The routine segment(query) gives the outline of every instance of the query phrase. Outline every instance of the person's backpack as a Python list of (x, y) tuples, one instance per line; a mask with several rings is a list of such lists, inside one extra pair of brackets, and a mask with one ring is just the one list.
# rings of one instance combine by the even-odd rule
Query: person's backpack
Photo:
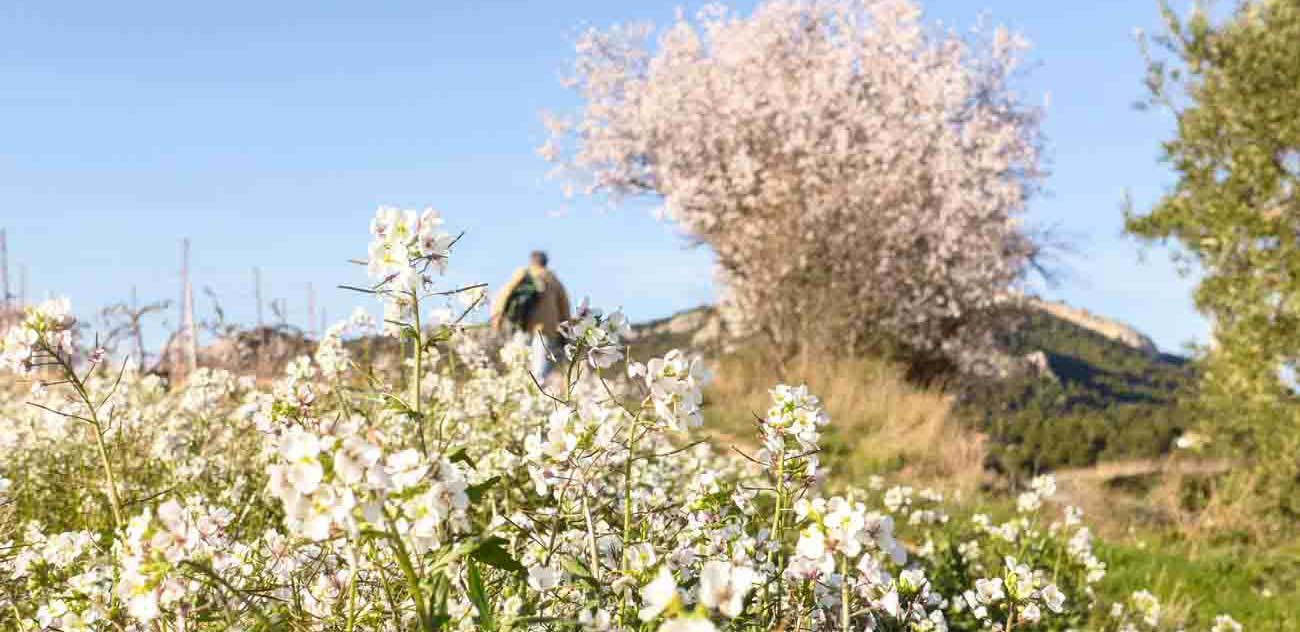
[(540, 299), (541, 293), (534, 282), (531, 274), (525, 273), (523, 277), (508, 296), (504, 309), (504, 316), (514, 327), (520, 330), (526, 329), (528, 320)]

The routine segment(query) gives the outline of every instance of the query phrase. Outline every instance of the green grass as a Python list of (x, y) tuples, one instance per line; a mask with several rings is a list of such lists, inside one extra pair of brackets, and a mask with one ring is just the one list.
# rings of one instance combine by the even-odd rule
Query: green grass
[(1173, 609), (1185, 613), (1187, 629), (1207, 629), (1216, 614), (1228, 613), (1251, 631), (1300, 631), (1300, 544), (1271, 550), (1233, 545), (1225, 545), (1209, 548), (1196, 543), (1169, 541), (1153, 538), (1148, 542), (1098, 543), (1097, 550), (1100, 558), (1108, 564), (1109, 571), (1100, 588), (1103, 595), (1119, 597), (1147, 587)]
[[(1246, 632), (1300, 632), (1300, 541), (1268, 548), (1253, 544), (1244, 544), (1231, 534), (1222, 534), (1217, 541), (1186, 539), (1156, 528), (1138, 528), (1123, 537), (1093, 539), (1094, 552), (1107, 566), (1107, 574), (1095, 587), (1102, 603), (1124, 602), (1136, 590), (1148, 590), (1160, 600), (1164, 613), (1160, 630), (1209, 631), (1216, 615), (1227, 614), (1243, 625)], [(952, 520), (969, 520), (974, 513), (988, 514), (996, 524), (1017, 516), (1014, 500), (1004, 495), (983, 493), (969, 496), (952, 513)], [(1088, 629), (1107, 629), (1108, 614), (1103, 611)], [(1093, 522), (1085, 515), (1085, 525)]]

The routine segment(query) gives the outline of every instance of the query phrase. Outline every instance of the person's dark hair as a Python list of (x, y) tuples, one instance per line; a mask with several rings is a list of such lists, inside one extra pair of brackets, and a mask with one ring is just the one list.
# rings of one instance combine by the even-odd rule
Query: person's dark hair
[(547, 266), (548, 262), (548, 257), (545, 251), (538, 250), (532, 252), (530, 256), (532, 261), (543, 267)]

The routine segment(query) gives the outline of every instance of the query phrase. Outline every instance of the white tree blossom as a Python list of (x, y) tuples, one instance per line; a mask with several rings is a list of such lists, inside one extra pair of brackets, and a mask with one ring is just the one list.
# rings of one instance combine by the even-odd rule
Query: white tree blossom
[(773, 1), (761, 4), (750, 17), (740, 17), (714, 5), (661, 31), (652, 46), (650, 27), (630, 26), (588, 31), (578, 40), (572, 84), (585, 103), (573, 118), (547, 116), (551, 137), (539, 152), (562, 170), (585, 181), (584, 192), (612, 198), (650, 193), (663, 201), (662, 211), (692, 239), (708, 244), (716, 255), (728, 324), (741, 333), (762, 331), (783, 347), (857, 350), (872, 346), (954, 358), (985, 338), (983, 323), (1007, 288), (1023, 276), (1037, 246), (1018, 218), (1040, 177), (1038, 110), (1022, 105), (1008, 84), (1027, 42), (1002, 28), (972, 40), (922, 25), (919, 6), (908, 0)]

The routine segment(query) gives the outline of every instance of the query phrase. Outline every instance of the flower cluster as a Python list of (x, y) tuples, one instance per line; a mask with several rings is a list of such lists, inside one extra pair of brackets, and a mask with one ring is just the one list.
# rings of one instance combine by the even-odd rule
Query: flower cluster
[(593, 369), (608, 368), (623, 358), (625, 347), (625, 339), (630, 331), (629, 322), (620, 309), (606, 315), (601, 309), (590, 307), (588, 299), (584, 299), (578, 307), (577, 318), (560, 325), (560, 332), (566, 343), (566, 355), (571, 359), (578, 359), (582, 354)]
[(939, 524), (946, 523), (950, 517), (942, 509), (943, 495), (931, 489), (926, 488), (917, 492), (910, 486), (901, 485), (892, 487), (885, 491), (882, 501), (886, 509), (906, 520), (909, 525), (928, 524)]
[(818, 398), (810, 393), (806, 386), (778, 385), (771, 390), (772, 404), (762, 421), (760, 428), (763, 447), (757, 458), (781, 476), (793, 480), (796, 476), (806, 480), (814, 480), (825, 472), (819, 470), (820, 460), (817, 454), (819, 449), (820, 428), (829, 422), (829, 418), (821, 408)]
[[(98, 623), (107, 619), (111, 609), (112, 585), (111, 568), (103, 564), (95, 549), (93, 534), (85, 531), (65, 532), (49, 536), (43, 535), (40, 524), (33, 522), (26, 525), (25, 536), (28, 546), (20, 550), (12, 562), (10, 572), (15, 579), (30, 582), (41, 576), (63, 579), (62, 590), (37, 609), (34, 619), (38, 629), (91, 630)], [(9, 548), (13, 543), (0, 542), (0, 547)]]
[(733, 619), (742, 614), (746, 598), (759, 578), (752, 568), (715, 560), (704, 563), (698, 577), (698, 591), (695, 600), (699, 607), (694, 613), (683, 613), (681, 594), (673, 574), (667, 566), (661, 566), (654, 579), (641, 590), (643, 605), (638, 614), (641, 621), (651, 621), (666, 613), (681, 613), (663, 623), (659, 630), (684, 630), (711, 631), (717, 629), (708, 618), (708, 612), (714, 611), (726, 618)]
[(66, 297), (48, 300), (28, 309), (20, 323), (8, 329), (0, 338), (0, 370), (8, 369), (22, 375), (31, 373), (38, 360), (37, 356), (43, 351), (49, 353), (65, 353), (71, 351), (73, 331), (71, 327), (74, 320), (70, 312), (70, 302)]
[[(409, 537), (415, 552), (421, 554), (442, 545), (454, 534), (468, 530), (469, 482), (460, 465), (445, 458), (423, 459), (416, 450), (410, 449), (392, 455), (388, 460), (387, 469), (398, 499), (392, 501), (400, 515), (393, 521), (394, 531)], [(371, 522), (380, 523), (377, 516)]]
[(1007, 610), (1007, 616), (1031, 623), (1039, 621), (1043, 616), (1044, 609), (1054, 613), (1062, 613), (1065, 605), (1065, 594), (1054, 584), (1046, 582), (1045, 573), (1018, 562), (1015, 558), (1008, 556), (1005, 560), (1005, 574), (1001, 577), (977, 579), (974, 591), (967, 591), (962, 595), (966, 604), (978, 619), (989, 619), (991, 609), (1001, 608)]
[(361, 308), (356, 308), (350, 317), (333, 325), (326, 330), (319, 343), (313, 359), (326, 378), (339, 378), (347, 368), (352, 358), (344, 343), (344, 336), (353, 331), (365, 333), (375, 330), (373, 318)]
[(446, 270), (454, 237), (441, 229), (444, 221), (436, 210), (427, 207), (422, 213), (390, 207), (380, 207), (370, 224), (371, 241), (368, 248), (367, 273), (374, 280), (384, 303), (385, 332), (393, 334), (396, 330), (394, 323), (408, 321), (416, 302), (416, 296), (422, 287), (433, 282), (427, 273), (431, 267), (443, 275)]
[(701, 391), (703, 372), (701, 360), (697, 357), (689, 359), (683, 351), (674, 349), (663, 357), (651, 359), (647, 364), (631, 363), (628, 367), (628, 376), (634, 379), (644, 377), (658, 419), (668, 428), (674, 430), (699, 427), (702, 423), (700, 408), (702, 401)]
[(1210, 632), (1243, 632), (1243, 626), (1229, 615), (1216, 615), (1213, 626), (1210, 628)]
[(380, 207), (371, 222), (370, 229), (372, 240), (369, 245), (368, 273), (371, 278), (380, 281), (398, 279), (396, 286), (406, 289), (415, 289), (421, 269), (414, 264), (429, 264), (435, 266), (440, 273), (445, 273), (450, 247), (454, 237), (442, 230), (444, 221), (436, 210), (427, 207), (422, 213), (390, 207)]
[(818, 574), (821, 569), (828, 570), (834, 568), (834, 556), (840, 555), (855, 559), (865, 551), (874, 551), (886, 556), (899, 566), (907, 559), (906, 551), (894, 537), (894, 522), (889, 516), (867, 511), (863, 503), (852, 503), (839, 496), (829, 499), (817, 498), (811, 501), (802, 499), (795, 504), (794, 511), (798, 519), (807, 524), (800, 536), (795, 550), (799, 561), (791, 566), (789, 572), (796, 575)]
[(1020, 512), (1033, 512), (1038, 510), (1042, 505), (1043, 500), (1051, 498), (1056, 492), (1056, 480), (1052, 475), (1040, 475), (1031, 480), (1030, 490), (1021, 493), (1017, 499), (1017, 507)]
[(279, 454), (284, 463), (269, 466), (269, 491), (283, 503), (289, 532), (317, 541), (328, 539), (333, 529), (355, 530), (352, 512), (358, 503), (358, 493), (370, 489), (383, 489), (389, 482), (388, 473), (380, 466), (380, 448), (367, 442), (355, 433), (355, 424), (340, 424), (338, 434), (321, 436), (300, 427), (289, 428), (279, 439)]
[[(813, 613), (814, 620), (843, 625), (848, 622), (836, 616), (835, 612), (855, 611), (867, 606), (868, 627), (910, 626), (925, 630), (947, 630), (947, 622), (939, 606), (943, 600), (932, 588), (922, 568), (905, 566), (908, 559), (907, 551), (895, 537), (893, 518), (877, 511), (868, 511), (865, 505), (836, 496), (828, 500), (819, 497), (810, 501), (801, 499), (793, 506), (798, 522), (804, 524), (785, 574), (790, 581), (811, 583), (815, 602), (821, 607)], [(889, 568), (901, 569), (896, 576)]]
[(121, 561), (121, 581), (116, 590), (132, 616), (145, 623), (157, 618), (168, 605), (187, 601), (194, 591), (195, 580), (178, 571), (183, 564), (193, 564), (212, 558), (225, 558), (231, 544), (224, 531), (236, 516), (226, 508), (208, 508), (202, 499), (195, 497), (182, 504), (174, 500), (167, 501), (158, 507), (156, 514), (146, 511), (132, 519), (126, 530), (125, 552)]

